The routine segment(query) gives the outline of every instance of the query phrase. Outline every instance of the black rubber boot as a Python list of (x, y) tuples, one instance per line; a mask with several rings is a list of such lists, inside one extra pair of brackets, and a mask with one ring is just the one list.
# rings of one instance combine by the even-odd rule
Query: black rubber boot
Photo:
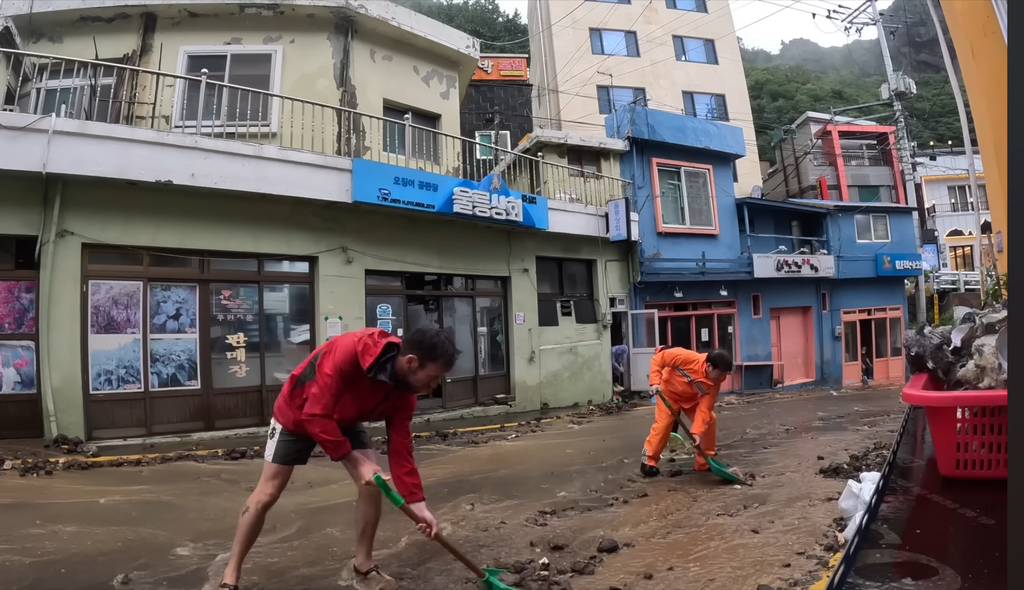
[(653, 477), (660, 475), (660, 470), (658, 467), (649, 465), (642, 462), (640, 471), (643, 476), (648, 478)]

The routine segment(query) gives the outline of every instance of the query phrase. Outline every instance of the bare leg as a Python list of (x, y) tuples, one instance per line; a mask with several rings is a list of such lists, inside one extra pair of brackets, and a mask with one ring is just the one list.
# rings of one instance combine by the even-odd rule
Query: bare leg
[[(380, 490), (375, 487), (366, 486), (356, 483), (358, 494), (355, 505), (356, 547), (355, 558), (355, 566), (361, 571), (365, 571), (374, 565), (373, 554), (374, 539), (381, 516), (382, 506), (382, 496)], [(379, 464), (380, 460), (375, 451), (367, 450), (356, 450), (352, 452), (363, 454), (367, 458)], [(348, 468), (354, 482), (355, 475), (352, 468)]]
[(276, 465), (268, 462), (264, 464), (263, 470), (257, 486), (247, 500), (241, 511), (228, 562), (222, 580), (229, 584), (238, 584), (243, 561), (257, 539), (263, 527), (266, 515), (276, 502), (287, 485), (295, 466)]

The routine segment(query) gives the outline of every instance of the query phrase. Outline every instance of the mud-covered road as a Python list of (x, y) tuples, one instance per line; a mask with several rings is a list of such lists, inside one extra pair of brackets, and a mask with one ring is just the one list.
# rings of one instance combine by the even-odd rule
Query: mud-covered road
[[(688, 457), (663, 465), (665, 473), (679, 467), (683, 474), (643, 482), (637, 473), (640, 449), (653, 415), (650, 406), (605, 417), (557, 420), (543, 425), (540, 432), (489, 434), (485, 445), (425, 438), (417, 446), (429, 502), (452, 541), (484, 564), (504, 566), (516, 572), (508, 577), (521, 588), (756, 590), (761, 584), (772, 588), (807, 587), (818, 578), (831, 548), (821, 546), (837, 514), (836, 502), (845, 482), (820, 476), (819, 468), (894, 437), (902, 411), (896, 390), (818, 392), (757, 398), (718, 406), (722, 460), (758, 477), (753, 487), (738, 488), (692, 471)], [(63, 472), (54, 477), (20, 477), (7, 471), (0, 479), (0, 569), (5, 589), (196, 590), (218, 581), (241, 503), (258, 476), (260, 461), (214, 462)], [(351, 510), (354, 491), (343, 470), (325, 459), (298, 469), (285, 495), (273, 511), (244, 571), (243, 589), (335, 589), (352, 553)], [(470, 575), (438, 547), (418, 536), (401, 514), (387, 507), (378, 540), (378, 561), (408, 589), (449, 590), (475, 587)], [(615, 539), (621, 548), (610, 554), (596, 551), (601, 539)], [(118, 574), (127, 574), (128, 584), (114, 585)]]

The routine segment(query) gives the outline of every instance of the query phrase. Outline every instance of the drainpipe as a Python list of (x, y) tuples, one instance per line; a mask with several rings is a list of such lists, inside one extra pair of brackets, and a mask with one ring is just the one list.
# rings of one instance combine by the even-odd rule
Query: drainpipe
[(744, 222), (746, 235), (747, 253), (752, 256), (751, 242), (749, 217), (748, 212), (748, 206), (744, 203), (743, 208)]
[(42, 182), (43, 186), (42, 197), (43, 204), (38, 234), (39, 238), (36, 246), (34, 259), (37, 264), (40, 259), (43, 232), (45, 227), (46, 213), (46, 209), (45, 205), (46, 201), (47, 179), (47, 165), (51, 139), (54, 131), (56, 118), (56, 112), (50, 114), (50, 124), (45, 145), (41, 166)]
[(51, 336), (50, 332), (51, 296), (53, 289), (53, 264), (56, 235), (62, 197), (63, 181), (58, 179), (55, 186), (53, 207), (51, 212), (49, 234), (47, 242), (48, 246), (41, 276), (45, 278), (46, 289), (42, 311), (39, 315), (40, 325), (40, 352), (45, 351), (45, 372), (46, 378), (42, 383), (42, 391), (47, 414), (51, 437), (59, 433), (52, 384), (52, 369), (53, 359), (50, 348)]

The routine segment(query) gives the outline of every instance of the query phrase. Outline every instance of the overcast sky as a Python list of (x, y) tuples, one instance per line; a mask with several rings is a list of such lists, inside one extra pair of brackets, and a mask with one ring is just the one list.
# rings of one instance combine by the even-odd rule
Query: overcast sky
[[(729, 0), (737, 33), (747, 46), (761, 48), (774, 52), (778, 51), (781, 42), (799, 38), (807, 38), (823, 46), (838, 46), (857, 38), (856, 33), (848, 37), (842, 30), (843, 24), (825, 18), (829, 7), (843, 6), (853, 8), (861, 4), (858, 0)], [(525, 22), (527, 0), (496, 0), (506, 11), (519, 10)], [(862, 31), (862, 39), (876, 38), (875, 29), (867, 28)], [(878, 0), (879, 8), (885, 10), (894, 0)], [(581, 0), (547, 0), (551, 2), (569, 2), (575, 5)], [(637, 4), (645, 0), (632, 0)], [(663, 0), (651, 0), (658, 3)]]

